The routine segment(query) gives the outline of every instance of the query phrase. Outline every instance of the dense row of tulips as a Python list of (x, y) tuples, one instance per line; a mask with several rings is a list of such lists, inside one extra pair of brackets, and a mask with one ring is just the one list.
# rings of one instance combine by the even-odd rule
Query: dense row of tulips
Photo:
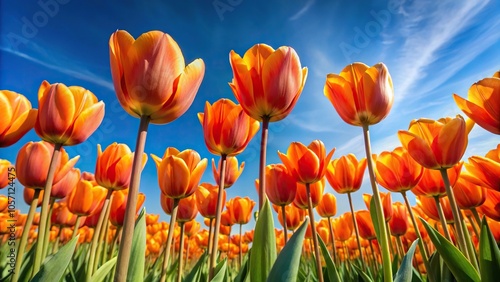
[[(148, 32), (135, 39), (124, 30), (111, 34), (109, 44), (111, 71), (118, 100), (127, 113), (140, 119), (135, 153), (127, 145), (114, 143), (103, 149), (98, 145), (95, 172), (82, 172), (76, 167), (79, 157), (70, 157), (63, 147), (81, 144), (100, 126), (106, 105), (84, 87), (42, 82), (38, 95), (38, 111), (23, 95), (10, 91), (0, 91), (0, 105), (3, 115), (0, 124), (0, 147), (13, 145), (33, 127), (42, 141), (26, 143), (19, 151), (14, 164), (0, 159), (0, 187), (9, 189), (15, 180), (24, 186), (24, 200), (31, 207), (26, 215), (13, 208), (12, 198), (0, 194), (0, 231), (2, 263), (0, 267), (2, 281), (140, 281), (195, 281), (333, 281), (361, 279), (365, 281), (439, 281), (452, 274), (458, 281), (491, 281), (500, 269), (500, 209), (500, 144), (483, 156), (471, 156), (466, 163), (462, 160), (468, 141), (468, 135), (475, 123), (494, 134), (500, 134), (500, 73), (472, 84), (467, 100), (453, 94), (457, 105), (468, 117), (467, 122), (461, 115), (434, 120), (421, 118), (411, 122), (408, 129), (397, 132), (402, 146), (376, 155), (371, 152), (369, 126), (379, 123), (389, 114), (394, 98), (392, 79), (385, 65), (380, 63), (370, 67), (361, 63), (350, 64), (338, 74), (327, 74), (324, 93), (344, 122), (362, 128), (367, 157), (359, 159), (352, 154), (338, 157), (318, 139), (307, 145), (293, 141), (285, 152), (278, 152), (281, 164), (266, 164), (268, 126), (287, 117), (297, 103), (306, 82), (308, 70), (302, 67), (297, 53), (290, 47), (273, 48), (264, 44), (256, 44), (242, 56), (233, 51), (228, 55), (234, 77), (229, 84), (239, 104), (223, 99), (205, 105), (204, 111), (198, 114), (206, 146), (211, 153), (220, 157), (218, 164), (212, 159), (213, 183), (199, 183), (209, 162), (192, 149), (180, 150), (169, 146), (162, 157), (150, 155), (157, 167), (161, 206), (171, 222), (158, 222), (159, 215), (139, 213), (145, 196), (139, 192), (141, 172), (148, 160), (144, 145), (149, 123), (162, 124), (172, 122), (188, 110), (204, 77), (205, 65), (201, 58), (186, 65), (178, 44), (167, 34), (157, 31)], [(262, 134), (259, 175), (255, 183), (259, 197), (258, 204), (247, 197), (226, 199), (226, 190), (235, 183), (245, 167), (237, 158), (260, 129)], [(363, 195), (368, 209), (354, 211), (352, 201), (367, 171), (373, 193)], [(346, 194), (352, 211), (337, 216), (336, 200)], [(249, 222), (253, 214), (257, 219), (255, 228), (243, 234), (241, 227)], [(391, 193), (401, 193), (405, 203), (392, 202)], [(283, 228), (274, 228), (271, 204)], [(407, 191), (416, 195), (417, 206), (410, 206)], [(198, 214), (205, 218), (204, 227), (194, 219)], [(328, 183), (336, 193), (325, 192)], [(390, 192), (379, 192), (379, 185)]]

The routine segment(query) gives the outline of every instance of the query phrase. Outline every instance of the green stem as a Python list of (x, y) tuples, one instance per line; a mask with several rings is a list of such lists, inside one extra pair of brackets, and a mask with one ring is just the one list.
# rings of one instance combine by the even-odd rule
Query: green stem
[(27, 217), (25, 226), (24, 226), (19, 246), (17, 254), (17, 259), (15, 264), (14, 273), (11, 282), (17, 282), (19, 278), (21, 267), (23, 262), (25, 249), (26, 247), (27, 241), (34, 217), (38, 204), (38, 200), (41, 189), (35, 189), (34, 195), (30, 207)]
[(396, 236), (397, 250), (398, 248), (399, 258), (400, 263), (402, 259), (403, 257), (405, 252), (404, 251), (404, 250), (402, 242), (401, 236)]
[(49, 212), (47, 219), (47, 226), (44, 237), (43, 257), (44, 258), (47, 256), (48, 252), (48, 248), (50, 240), (51, 222), (52, 215), (53, 211), (53, 207), (55, 202), (55, 198), (51, 197), (50, 200), (49, 207), (50, 205)]
[(282, 217), (283, 221), (284, 238), (285, 246), (288, 240), (287, 230), (286, 213), (285, 206), (281, 206)]
[(136, 145), (132, 167), (129, 190), (127, 201), (127, 205), (124, 218), (122, 237), (120, 242), (115, 274), (114, 281), (121, 282), (126, 280), (128, 271), (133, 237), (137, 202), (139, 190), (142, 168), (142, 156), (144, 151), (148, 127), (150, 120), (149, 116), (141, 116)]
[[(351, 193), (349, 193), (351, 192), (347, 193), (352, 217), (353, 224), (354, 226), (357, 243), (358, 248), (360, 256), (360, 260), (363, 262), (364, 260), (363, 255), (360, 238), (359, 234), (359, 230), (352, 202)], [(365, 266), (366, 265), (362, 264), (362, 269), (365, 270)]]
[[(209, 221), (209, 229), (208, 240), (207, 249), (208, 257), (211, 258), (212, 248), (213, 240), (212, 235), (213, 237), (213, 218), (210, 218)], [(208, 259), (207, 262), (208, 265), (206, 266), (210, 267), (210, 259)], [(208, 274), (206, 277), (206, 282), (210, 281), (209, 280)]]
[(470, 216), (467, 216), (467, 218), (470, 223), (472, 228), (473, 228), (474, 233), (478, 239), (479, 237), (480, 239), (480, 234), (478, 228), (475, 223), (472, 217), (472, 216), (468, 215)]
[(41, 263), (43, 259), (43, 249), (45, 240), (44, 236), (46, 231), (47, 225), (47, 220), (50, 208), (49, 204), (51, 196), (51, 191), (56, 170), (60, 162), (60, 156), (61, 152), (62, 144), (55, 144), (54, 149), (50, 163), (48, 173), (44, 190), (44, 195), (42, 203), (38, 234), (39, 236), (36, 246), (35, 257), (33, 267), (32, 277), (39, 271)]
[(444, 213), (443, 209), (438, 196), (436, 196), (432, 198), (434, 198), (438, 213), (442, 227), (444, 232), (445, 238), (452, 242), (451, 236), (449, 232), (447, 222)]
[(311, 221), (310, 223), (311, 225), (311, 231), (313, 239), (314, 249), (314, 253), (316, 261), (317, 274), (319, 282), (323, 282), (324, 281), (323, 276), (319, 247), (315, 224), (313, 207), (311, 195), (310, 190), (310, 185), (311, 184), (307, 183), (305, 184), (306, 188), (306, 196), (308, 200), (308, 210)]
[(214, 229), (214, 235), (212, 248), (212, 252), (210, 257), (209, 274), (209, 281), (214, 277), (214, 274), (218, 249), (218, 240), (220, 229), (221, 215), (223, 206), (222, 204), (223, 200), (224, 184), (225, 173), (226, 161), (226, 155), (221, 155), (221, 162), (219, 186), (217, 203), (216, 218)]
[(363, 124), (363, 130), (365, 145), (366, 157), (369, 175), (372, 188), (373, 196), (375, 207), (376, 214), (379, 227), (379, 233), (380, 237), (379, 239), (381, 255), (382, 255), (382, 264), (385, 282), (393, 282), (392, 271), (392, 264), (390, 256), (389, 248), (389, 244), (387, 232), (386, 228), (381, 200), (378, 187), (376, 183), (374, 171), (374, 167), (372, 157), (370, 141), (369, 132), (369, 128), (367, 124)]
[(239, 235), (239, 269), (241, 269), (242, 265), (242, 224), (240, 224), (239, 233), (240, 237)]
[(183, 264), (183, 259), (184, 239), (184, 232), (185, 226), (184, 222), (181, 222), (180, 225), (181, 230), (180, 233), (180, 241), (178, 259), (178, 264), (179, 262), (178, 271), (177, 282), (182, 282)]
[(101, 229), (99, 233), (99, 241), (97, 252), (97, 258), (94, 263), (93, 270), (93, 274), (97, 270), (99, 265), (102, 265), (105, 261), (105, 256), (106, 252), (104, 251), (103, 253), (103, 249), (106, 250), (107, 246), (107, 238), (109, 226), (109, 218), (111, 206), (110, 206), (112, 199), (113, 196), (111, 196), (108, 205), (108, 207), (104, 216), (103, 223)]
[(480, 270), (478, 262), (478, 256), (476, 251), (472, 243), (472, 241), (469, 233), (465, 224), (462, 225), (464, 229), (463, 232), (465, 236), (465, 238), (467, 250), (469, 254), (471, 263), (478, 272), (478, 274)]
[(72, 238), (71, 239), (75, 238), (78, 233), (79, 228), (81, 220), (81, 216), (79, 215), (77, 215), (77, 217), (76, 221), (72, 235)]
[(57, 252), (59, 248), (59, 244), (61, 239), (62, 233), (64, 226), (61, 225), (58, 232), (56, 239), (54, 243), (52, 253), (56, 253)]
[(260, 154), (259, 177), (259, 211), (261, 210), (264, 204), (266, 193), (265, 181), (266, 181), (265, 169), (266, 165), (266, 157), (267, 145), (268, 133), (269, 117), (263, 117), (262, 122), (262, 128), (261, 143)]
[(471, 211), (473, 215), (477, 225), (478, 226), (480, 227), (481, 225), (481, 220), (476, 208), (472, 208)]
[(170, 219), (169, 231), (168, 232), (166, 245), (164, 255), (164, 257), (160, 281), (163, 282), (166, 280), (166, 275), (167, 273), (169, 260), (173, 237), (175, 229), (176, 220), (177, 216), (178, 206), (180, 200), (178, 199), (173, 199), (173, 207)]
[(333, 259), (334, 263), (338, 263), (337, 259), (337, 255), (335, 241), (335, 236), (332, 224), (331, 223), (331, 218), (329, 217), (327, 218), (328, 222), (329, 230), (330, 234), (332, 247), (332, 251)]

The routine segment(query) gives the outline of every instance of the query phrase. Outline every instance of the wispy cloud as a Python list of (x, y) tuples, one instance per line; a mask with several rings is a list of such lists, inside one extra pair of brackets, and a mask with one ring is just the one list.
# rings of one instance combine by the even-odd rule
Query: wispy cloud
[(85, 69), (80, 68), (74, 69), (68, 67), (50, 63), (50, 62), (42, 60), (22, 52), (15, 50), (2, 46), (0, 46), (0, 51), (8, 53), (19, 57), (49, 69), (56, 71), (74, 78), (89, 82), (103, 87), (112, 91), (114, 91), (114, 87), (112, 82), (97, 75)]
[(295, 14), (288, 19), (291, 21), (293, 21), (298, 19), (306, 13), (315, 2), (315, 0), (308, 0), (302, 8)]

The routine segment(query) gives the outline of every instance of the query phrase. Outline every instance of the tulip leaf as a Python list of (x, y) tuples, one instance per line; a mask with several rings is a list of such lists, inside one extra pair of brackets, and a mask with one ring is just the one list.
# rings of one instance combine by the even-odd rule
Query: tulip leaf
[(442, 258), (452, 273), (459, 282), (481, 281), (479, 276), (477, 272), (469, 261), (465, 257), (452, 243), (445, 238), (437, 231), (428, 224), (424, 219), (420, 218), (420, 219), (427, 231), (431, 240)]
[(71, 261), (76, 245), (78, 241), (79, 235), (71, 240), (66, 244), (56, 253), (46, 258), (41, 266), (40, 270), (36, 274), (31, 281), (34, 282), (41, 282), (39, 281), (47, 282), (60, 281), (64, 274), (66, 269)]
[(278, 256), (266, 280), (271, 282), (275, 281), (286, 281), (295, 282), (297, 278), (297, 275), (301, 257), (304, 237), (307, 229), (308, 219), (306, 219), (299, 228), (293, 235), (284, 247)]
[(329, 281), (334, 282), (341, 282), (338, 272), (334, 263), (327, 248), (325, 244), (319, 235), (318, 236), (318, 240), (321, 250), (323, 256), (326, 264), (326, 267), (328, 275)]
[(91, 278), (91, 282), (102, 282), (110, 272), (112, 270), (116, 263), (117, 259), (117, 257), (114, 257), (108, 261), (101, 266), (94, 274)]
[(370, 208), (369, 210), (372, 221), (376, 235), (377, 239), (380, 240), (379, 222), (377, 215), (376, 208), (375, 200), (373, 196), (370, 201)]
[(257, 282), (266, 281), (268, 275), (276, 259), (276, 240), (274, 228), (273, 216), (269, 202), (266, 197), (263, 208), (260, 212), (255, 226), (253, 246), (252, 249), (252, 253), (250, 257), (250, 281)]
[(131, 258), (129, 264), (127, 275), (127, 282), (140, 282), (144, 281), (144, 268), (145, 262), (146, 240), (146, 224), (145, 217), (146, 211), (144, 207), (136, 220), (133, 236), (132, 246), (131, 253)]
[(485, 218), (483, 218), (481, 228), (479, 246), (479, 258), (481, 278), (482, 282), (498, 281), (496, 275), (499, 275), (500, 271), (500, 252), (496, 242), (490, 230)]
[(182, 280), (187, 282), (190, 281), (201, 281), (201, 272), (206, 260), (207, 256), (207, 252), (204, 252), (190, 272), (190, 273)]
[(226, 277), (227, 271), (227, 259), (222, 260), (224, 261), (218, 262), (220, 263), (216, 266), (215, 273), (215, 274), (211, 281), (212, 282), (224, 282)]
[(357, 270), (356, 271), (360, 278), (365, 282), (373, 282), (373, 279), (363, 270), (358, 266), (354, 264), (353, 263), (353, 267)]
[(394, 281), (397, 282), (410, 282), (412, 281), (413, 269), (412, 262), (417, 243), (419, 239), (416, 239), (412, 244), (403, 258), (399, 269), (396, 274)]
[(244, 263), (243, 264), (234, 280), (234, 282), (243, 282), (248, 280), (249, 276), (249, 268), (248, 270), (249, 261), (248, 257), (251, 256), (251, 251), (250, 249), (248, 253), (245, 257)]

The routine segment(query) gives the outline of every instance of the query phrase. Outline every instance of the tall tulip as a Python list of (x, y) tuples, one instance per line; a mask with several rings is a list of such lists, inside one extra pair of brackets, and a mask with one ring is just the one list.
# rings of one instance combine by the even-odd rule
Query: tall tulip
[(242, 198), (240, 197), (236, 197), (229, 200), (226, 204), (228, 210), (234, 223), (240, 225), (239, 234), (240, 241), (238, 247), (239, 245), (239, 264), (241, 268), (242, 262), (242, 248), (241, 250), (242, 243), (241, 239), (243, 234), (242, 231), (242, 225), (247, 224), (250, 220), (252, 214), (252, 210), (255, 205), (254, 201), (247, 197)]
[(0, 159), (0, 189), (2, 189), (8, 186), (11, 181), (10, 180), (11, 176), (15, 175), (15, 168), (8, 160)]
[[(238, 161), (236, 157), (232, 156), (231, 157), (227, 157), (226, 162), (226, 170), (224, 174), (225, 177), (224, 182), (225, 189), (231, 187), (236, 181), (239, 177), (243, 171), (246, 162), (242, 162), (238, 167)], [(217, 184), (219, 186), (220, 176), (219, 170), (220, 171), (221, 164), (220, 159), (217, 167), (216, 168), (214, 159), (212, 159), (212, 171)]]
[(262, 207), (266, 193), (265, 171), (268, 129), (269, 122), (274, 122), (284, 119), (293, 109), (301, 94), (307, 77), (308, 68), (302, 68), (299, 57), (292, 47), (283, 46), (276, 50), (265, 44), (257, 44), (246, 51), (243, 58), (234, 51), (230, 51), (230, 61), (234, 77), (230, 85), (236, 98), (240, 103), (246, 113), (256, 120), (262, 121), (262, 131), (259, 174), (259, 211)]
[[(126, 190), (121, 190), (113, 192), (112, 200), (109, 208), (110, 210), (109, 217), (110, 223), (115, 226), (119, 227), (123, 226), (125, 212), (127, 204), (128, 189), (124, 189)], [(143, 193), (139, 193), (138, 198), (136, 209), (136, 213), (139, 211), (145, 200), (145, 196)]]
[(0, 122), (0, 147), (7, 147), (19, 141), (28, 131), (32, 129), (35, 124), (37, 115), (37, 109), (33, 109), (29, 100), (24, 96), (15, 92), (6, 90), (0, 90), (0, 109), (2, 109), (2, 119)]
[[(118, 30), (111, 35), (109, 42), (110, 63), (112, 76), (118, 100), (127, 113), (141, 119), (136, 144), (135, 155), (143, 155), (148, 123), (165, 124), (173, 121), (185, 113), (191, 105), (204, 77), (205, 67), (203, 60), (197, 59), (186, 66), (182, 52), (178, 45), (171, 36), (159, 31), (151, 31), (143, 34), (135, 39), (127, 32), (123, 30)], [(134, 226), (136, 201), (139, 190), (141, 158), (134, 158), (131, 175), (128, 199), (128, 206), (126, 212), (116, 271), (116, 280), (122, 280), (126, 279)], [(161, 275), (161, 281), (165, 281), (165, 275)]]
[(382, 264), (385, 281), (392, 281), (392, 270), (389, 246), (389, 242), (386, 227), (383, 220), (382, 206), (377, 184), (376, 183), (370, 143), (369, 130), (369, 126), (376, 124), (383, 120), (389, 113), (393, 103), (394, 97), (394, 93), (392, 79), (387, 68), (382, 62), (370, 67), (362, 63), (354, 63), (347, 66), (338, 74), (328, 74), (326, 80), (324, 88), (324, 94), (330, 101), (343, 121), (351, 125), (362, 127), (364, 139), (368, 170), (370, 178), (375, 205), (375, 209), (378, 219), (382, 258), (383, 262)]
[(337, 262), (337, 258), (335, 242), (335, 236), (332, 224), (331, 223), (331, 218), (335, 216), (337, 212), (337, 201), (335, 195), (329, 193), (325, 193), (322, 197), (316, 209), (317, 213), (322, 217), (327, 219), (328, 224), (328, 228), (332, 245), (333, 253), (333, 260)]
[(476, 184), (498, 191), (500, 191), (500, 143), (496, 149), (490, 150), (484, 157), (480, 156), (473, 156), (469, 158), (469, 162), (464, 164), (467, 172), (463, 174), (464, 178)]

